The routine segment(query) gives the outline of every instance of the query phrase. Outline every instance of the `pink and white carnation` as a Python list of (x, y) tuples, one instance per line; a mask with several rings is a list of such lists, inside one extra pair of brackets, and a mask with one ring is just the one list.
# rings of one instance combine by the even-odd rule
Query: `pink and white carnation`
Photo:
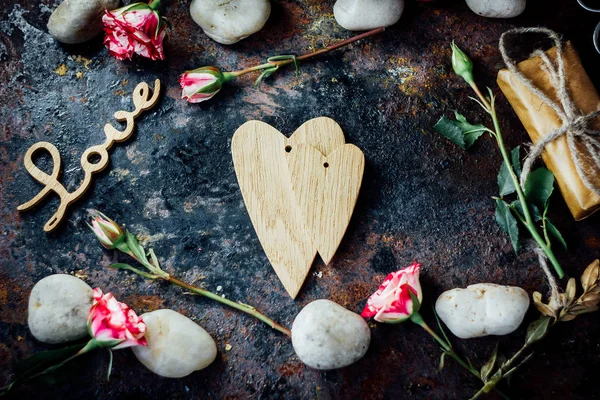
[(114, 349), (118, 349), (136, 346), (146, 346), (147, 342), (144, 336), (146, 330), (146, 326), (142, 319), (128, 305), (118, 302), (111, 293), (103, 294), (102, 289), (96, 288), (93, 291), (93, 302), (88, 317), (88, 330), (91, 336), (103, 347)]
[(207, 66), (188, 71), (187, 71), (180, 76), (179, 81), (182, 91), (182, 99), (184, 99), (191, 103), (199, 103), (210, 99), (216, 95), (221, 89), (223, 83), (228, 79), (218, 68), (211, 66)]
[(166, 24), (154, 7), (158, 7), (158, 1), (154, 0), (150, 4), (136, 3), (111, 11), (107, 10), (102, 18), (105, 34), (104, 43), (110, 54), (121, 60), (131, 59), (134, 53), (153, 60), (165, 60), (163, 41), (166, 35)]
[(405, 321), (418, 311), (422, 298), (422, 290), (419, 280), (420, 264), (415, 263), (405, 268), (389, 274), (376, 292), (370, 296), (364, 309), (361, 314), (364, 318), (372, 318), (379, 322), (396, 323)]

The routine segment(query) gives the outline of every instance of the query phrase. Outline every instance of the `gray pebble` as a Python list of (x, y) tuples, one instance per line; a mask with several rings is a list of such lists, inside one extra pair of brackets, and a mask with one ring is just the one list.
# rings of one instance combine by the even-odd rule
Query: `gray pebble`
[(370, 329), (362, 317), (329, 300), (317, 300), (304, 307), (295, 319), (292, 328), (292, 341), (295, 352), (303, 363), (313, 368), (321, 370), (327, 370), (345, 367), (359, 360), (367, 351), (370, 341)]
[(29, 297), (28, 314), (28, 323), (30, 331), (37, 340), (47, 343), (62, 343), (71, 341), (87, 336), (87, 318), (92, 302), (93, 289), (83, 281), (73, 276), (64, 274), (55, 274), (47, 277), (39, 281), (33, 288)]
[(465, 289), (458, 288), (447, 291), (441, 294), (436, 301), (435, 309), (440, 318), (447, 326), (453, 334), (460, 338), (466, 339), (490, 335), (504, 335), (512, 332), (519, 327), (529, 306), (529, 296), (522, 288), (511, 286), (505, 286), (489, 283), (482, 283), (469, 286)]
[(336, 20), (343, 28), (354, 31), (370, 30), (380, 27), (385, 27), (395, 24), (400, 18), (403, 12), (404, 6), (404, 0), (338, 0), (334, 6), (334, 16)]
[(69, 44), (82, 43), (87, 41), (93, 38), (102, 32), (103, 28), (101, 19), (105, 10), (112, 10), (117, 8), (120, 4), (120, 0), (64, 0), (51, 15), (47, 25), (49, 32), (57, 41)]
[(147, 327), (145, 335), (148, 345), (132, 347), (133, 352), (140, 362), (153, 372), (159, 375), (170, 378), (180, 378), (188, 375), (197, 370), (204, 369), (215, 360), (217, 353), (216, 344), (210, 335), (201, 327), (189, 318), (172, 310), (162, 309), (141, 315)]
[(261, 30), (270, 16), (271, 8), (269, 0), (231, 0), (227, 1), (217, 0), (192, 0), (190, 7), (190, 13), (192, 18), (203, 30), (207, 36), (219, 43), (229, 45), (237, 42)]
[(526, 0), (466, 0), (468, 7), (475, 13), (484, 17), (493, 18), (511, 18), (519, 15), (526, 9)]

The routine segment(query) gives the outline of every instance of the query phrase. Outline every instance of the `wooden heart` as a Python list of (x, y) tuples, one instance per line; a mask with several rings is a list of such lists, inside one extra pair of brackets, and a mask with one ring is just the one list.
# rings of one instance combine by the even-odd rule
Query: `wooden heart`
[(302, 213), (303, 219), (315, 246), (326, 264), (330, 262), (338, 247), (347, 228), (358, 197), (364, 170), (364, 155), (359, 148), (351, 144), (347, 144), (337, 148), (326, 156), (313, 147), (307, 144), (299, 144), (287, 154), (289, 171), (296, 202)]
[(337, 123), (329, 118), (322, 117), (308, 121), (295, 131), (289, 139), (270, 125), (257, 121), (250, 121), (241, 126), (235, 133), (232, 140), (232, 156), (239, 185), (250, 217), (260, 242), (270, 262), (283, 285), (292, 298), (296, 297), (312, 265), (317, 249), (307, 231), (300, 211), (296, 204), (288, 171), (286, 155), (302, 143), (309, 143), (321, 153), (328, 154), (345, 143), (343, 132)]

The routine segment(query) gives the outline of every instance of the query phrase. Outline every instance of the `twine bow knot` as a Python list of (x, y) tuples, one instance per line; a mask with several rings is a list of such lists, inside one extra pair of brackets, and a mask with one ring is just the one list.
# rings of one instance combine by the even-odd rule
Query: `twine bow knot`
[[(600, 171), (600, 131), (592, 129), (592, 125), (596, 117), (600, 116), (600, 110), (584, 115), (577, 108), (568, 92), (563, 55), (563, 45), (558, 33), (546, 28), (517, 28), (505, 32), (500, 39), (499, 48), (504, 61), (508, 68), (530, 91), (536, 95), (557, 114), (563, 123), (560, 127), (544, 135), (532, 148), (524, 162), (519, 183), (523, 186), (535, 160), (540, 157), (546, 145), (561, 137), (565, 136), (573, 163), (584, 185), (591, 191), (600, 195), (600, 187), (589, 179), (588, 175), (593, 171)], [(548, 75), (553, 86), (555, 87), (560, 104), (551, 99), (519, 71), (516, 65), (516, 60), (509, 56), (506, 49), (506, 36), (519, 34), (536, 33), (547, 35), (554, 43), (557, 49), (556, 64), (551, 61), (547, 54), (540, 50), (533, 51), (531, 57), (539, 56), (543, 62), (542, 68)], [(582, 146), (588, 151), (588, 155), (583, 155), (577, 146)]]

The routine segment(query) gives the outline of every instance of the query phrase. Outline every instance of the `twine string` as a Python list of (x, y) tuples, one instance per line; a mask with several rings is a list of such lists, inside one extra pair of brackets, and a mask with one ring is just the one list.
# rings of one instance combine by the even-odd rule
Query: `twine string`
[[(595, 194), (600, 195), (600, 187), (590, 180), (588, 176), (600, 170), (600, 131), (592, 129), (591, 125), (595, 118), (600, 115), (600, 110), (584, 115), (577, 108), (568, 92), (563, 54), (564, 50), (562, 40), (557, 33), (549, 29), (541, 27), (537, 28), (518, 28), (507, 31), (500, 38), (499, 48), (504, 61), (510, 71), (523, 83), (525, 87), (538, 97), (558, 115), (562, 122), (561, 126), (543, 136), (531, 149), (529, 154), (525, 159), (520, 177), (520, 184), (524, 188), (527, 177), (531, 171), (534, 161), (540, 157), (548, 144), (561, 137), (565, 137), (574, 164), (577, 172), (585, 186)], [(539, 56), (543, 62), (542, 68), (548, 75), (552, 84), (556, 89), (558, 99), (560, 103), (555, 102), (545, 93), (536, 86), (517, 69), (517, 61), (508, 55), (506, 43), (506, 38), (511, 35), (520, 35), (529, 33), (544, 34), (553, 41), (557, 50), (556, 62), (554, 64), (546, 54), (540, 50), (534, 51), (530, 57)], [(586, 158), (578, 149), (577, 145), (581, 145), (589, 152)]]

